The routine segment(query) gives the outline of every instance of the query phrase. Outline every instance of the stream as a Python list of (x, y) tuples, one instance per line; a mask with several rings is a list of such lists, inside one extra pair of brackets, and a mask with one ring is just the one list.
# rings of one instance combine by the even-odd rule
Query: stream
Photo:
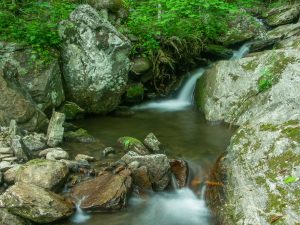
[[(166, 153), (169, 158), (177, 158), (184, 159), (189, 162), (189, 165), (195, 167), (197, 172), (204, 178), (215, 161), (224, 151), (228, 145), (234, 130), (223, 124), (211, 124), (205, 121), (204, 117), (198, 110), (193, 107), (193, 94), (196, 82), (206, 69), (201, 68), (189, 74), (186, 81), (176, 97), (142, 104), (134, 107), (135, 113), (132, 117), (115, 117), (111, 116), (88, 118), (77, 122), (77, 125), (85, 129), (107, 146), (115, 146), (118, 138), (124, 136), (131, 136), (142, 140), (152, 131), (157, 137), (168, 149)], [(70, 220), (67, 224), (70, 225), (80, 224), (85, 225), (212, 225), (213, 221), (204, 200), (205, 185), (193, 191), (187, 188), (166, 193), (155, 193), (148, 200), (143, 200), (133, 197), (129, 201), (129, 206), (127, 210), (115, 213), (102, 213), (88, 214), (84, 212), (77, 206), (77, 212)], [(77, 144), (68, 147), (74, 156), (78, 153), (84, 154), (88, 154), (97, 158), (101, 158), (101, 151), (95, 146), (86, 147), (86, 145)], [(248, 45), (244, 45), (233, 55), (232, 60), (238, 59), (246, 55), (249, 49)]]

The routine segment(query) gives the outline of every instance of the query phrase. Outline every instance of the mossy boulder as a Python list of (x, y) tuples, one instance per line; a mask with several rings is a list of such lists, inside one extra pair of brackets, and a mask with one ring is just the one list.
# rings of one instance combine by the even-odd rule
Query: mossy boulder
[(84, 109), (83, 109), (75, 103), (73, 102), (66, 101), (58, 110), (60, 112), (65, 114), (66, 118), (66, 120), (72, 120), (82, 118), (85, 111)]
[(233, 55), (233, 50), (231, 49), (225, 48), (224, 46), (211, 44), (206, 46), (205, 46), (203, 54), (204, 54), (205, 58), (210, 58), (214, 60), (226, 59), (230, 59)]
[(65, 218), (66, 218), (73, 214), (74, 208), (73, 204), (67, 202), (60, 196), (52, 192), (47, 191), (40, 187), (31, 184), (18, 182), (13, 186), (6, 190), (4, 194), (0, 196), (0, 208), (4, 207), (14, 214), (32, 221), (39, 224), (49, 223)]
[(288, 118), (292, 116), (298, 115), (297, 110), (293, 105), (300, 97), (298, 89), (300, 85), (300, 81), (298, 68), (300, 64), (299, 52), (296, 50), (273, 50), (252, 54), (240, 60), (226, 61), (221, 61), (215, 64), (212, 68), (208, 69), (198, 81), (195, 93), (196, 104), (205, 114), (206, 119), (213, 121), (224, 121), (232, 124), (241, 125), (261, 116), (269, 115), (270, 119), (285, 121), (284, 118)]
[(147, 148), (145, 147), (141, 141), (135, 138), (131, 137), (120, 137), (117, 142), (120, 147), (126, 152), (131, 151), (135, 152), (141, 155), (145, 155), (149, 154), (149, 152)]
[(299, 203), (300, 195), (299, 187), (300, 181), (300, 120), (289, 120), (281, 124), (257, 123), (245, 126), (239, 129), (233, 137), (227, 151), (227, 155), (222, 161), (222, 171), (219, 172), (227, 175), (220, 180), (212, 180), (224, 185), (223, 190), (216, 192), (220, 195), (210, 195), (220, 187), (212, 187), (208, 189), (211, 207), (217, 211), (220, 224), (243, 224), (246, 220), (248, 224), (283, 224), (296, 225), (300, 223), (300, 207)]
[(128, 105), (137, 104), (143, 101), (144, 97), (144, 88), (143, 84), (140, 83), (130, 84), (126, 92), (125, 99), (125, 103), (130, 104)]
[(74, 131), (68, 131), (64, 133), (64, 140), (70, 142), (75, 142), (88, 143), (95, 142), (96, 140), (93, 136), (88, 133), (88, 131), (82, 128), (81, 128)]
[(31, 225), (31, 223), (22, 218), (18, 216), (14, 215), (7, 210), (8, 209), (1, 208), (0, 211), (0, 224), (3, 225)]
[(149, 69), (150, 71), (151, 65), (152, 67), (150, 60), (148, 58), (142, 57), (138, 57), (140, 58), (136, 58), (131, 61), (131, 70), (134, 74), (139, 75), (144, 73), (148, 71)]

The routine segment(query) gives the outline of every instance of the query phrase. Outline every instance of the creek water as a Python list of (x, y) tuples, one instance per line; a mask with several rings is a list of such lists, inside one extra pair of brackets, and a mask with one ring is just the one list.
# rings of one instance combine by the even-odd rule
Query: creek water
[[(99, 139), (107, 146), (115, 146), (117, 139), (122, 136), (131, 136), (143, 140), (148, 133), (153, 132), (166, 147), (168, 149), (166, 153), (169, 158), (179, 158), (187, 160), (190, 165), (196, 165), (196, 171), (205, 179), (206, 170), (211, 167), (219, 155), (223, 153), (229, 143), (233, 130), (224, 124), (210, 124), (206, 121), (201, 113), (193, 107), (193, 94), (196, 81), (202, 75), (205, 70), (202, 68), (191, 73), (181, 90), (175, 98), (146, 103), (135, 107), (136, 111), (134, 115), (130, 117), (112, 117), (114, 116), (88, 118), (78, 122), (78, 125), (89, 131), (93, 135)], [(154, 193), (148, 200), (142, 200), (134, 197), (129, 200), (129, 206), (126, 210), (115, 213), (100, 213), (88, 214), (82, 211), (79, 207), (76, 213), (67, 224), (71, 225), (75, 224), (90, 225), (212, 225), (213, 223), (210, 213), (205, 203), (204, 194), (204, 187), (192, 190), (187, 188), (166, 193)], [(74, 155), (77, 153), (89, 154), (99, 159), (101, 158), (101, 150), (96, 146), (77, 145), (68, 146)], [(232, 60), (238, 59), (244, 56), (249, 51), (249, 46), (245, 45), (238, 51), (234, 55)]]

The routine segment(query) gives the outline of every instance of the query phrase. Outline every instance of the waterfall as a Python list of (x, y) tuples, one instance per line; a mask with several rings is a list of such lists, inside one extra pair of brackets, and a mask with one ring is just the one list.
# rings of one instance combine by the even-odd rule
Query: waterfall
[[(193, 105), (193, 95), (197, 80), (201, 77), (205, 70), (204, 68), (200, 68), (191, 73), (187, 80), (184, 84), (179, 93), (174, 99), (170, 99), (157, 101), (153, 101), (149, 102), (139, 105), (133, 107), (133, 109), (137, 110), (156, 109), (154, 110), (165, 111), (176, 111), (183, 110)], [(238, 50), (234, 52), (234, 54), (231, 59), (232, 60), (236, 60), (240, 59), (246, 55), (248, 54), (250, 47), (250, 43), (246, 43)]]
[(74, 223), (80, 224), (78, 223), (83, 223), (90, 219), (90, 215), (89, 215), (82, 210), (80, 206), (82, 201), (83, 200), (79, 200), (76, 204), (76, 213), (71, 217), (71, 221)]

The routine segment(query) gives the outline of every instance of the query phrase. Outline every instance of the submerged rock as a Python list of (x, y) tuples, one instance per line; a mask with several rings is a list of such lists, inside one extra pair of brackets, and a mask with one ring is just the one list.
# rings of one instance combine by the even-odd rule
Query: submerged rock
[(134, 161), (138, 162), (140, 166), (144, 166), (147, 168), (149, 175), (150, 181), (155, 191), (163, 191), (168, 185), (170, 181), (171, 174), (170, 171), (170, 167), (168, 159), (166, 155), (160, 154), (141, 156), (134, 152), (129, 152), (120, 159), (128, 165)]
[(66, 180), (69, 173), (69, 169), (64, 163), (60, 162), (41, 159), (36, 159), (28, 162), (20, 167), (20, 168), (17, 172), (16, 178), (16, 182), (19, 182), (33, 184), (46, 189), (51, 190), (58, 190), (63, 184)]
[(50, 223), (60, 219), (66, 218), (72, 214), (74, 206), (66, 201), (60, 196), (54, 193), (47, 191), (40, 187), (36, 186), (32, 184), (18, 182), (13, 186), (8, 189), (4, 194), (0, 196), (0, 208), (4, 207), (14, 214), (30, 220), (37, 223)]
[(135, 138), (131, 137), (120, 137), (117, 142), (120, 147), (125, 151), (127, 152), (130, 151), (135, 152), (140, 155), (145, 155), (149, 154), (149, 153), (148, 149), (144, 146), (142, 142)]
[(110, 211), (119, 210), (127, 206), (127, 200), (131, 186), (132, 181), (129, 173), (122, 171), (118, 174), (114, 174), (107, 172), (100, 175), (94, 179), (83, 182), (75, 186), (72, 190), (72, 195), (76, 201), (81, 200), (80, 208), (99, 211)]
[(63, 48), (62, 52), (64, 77), (68, 99), (74, 102), (90, 113), (98, 113), (103, 114), (114, 110), (120, 102), (120, 99), (126, 88), (130, 63), (128, 57), (130, 49), (130, 43), (127, 38), (117, 31), (105, 18), (101, 17), (97, 11), (88, 5), (79, 5), (71, 14), (69, 20), (61, 22), (59, 29), (59, 34), (63, 41)]

